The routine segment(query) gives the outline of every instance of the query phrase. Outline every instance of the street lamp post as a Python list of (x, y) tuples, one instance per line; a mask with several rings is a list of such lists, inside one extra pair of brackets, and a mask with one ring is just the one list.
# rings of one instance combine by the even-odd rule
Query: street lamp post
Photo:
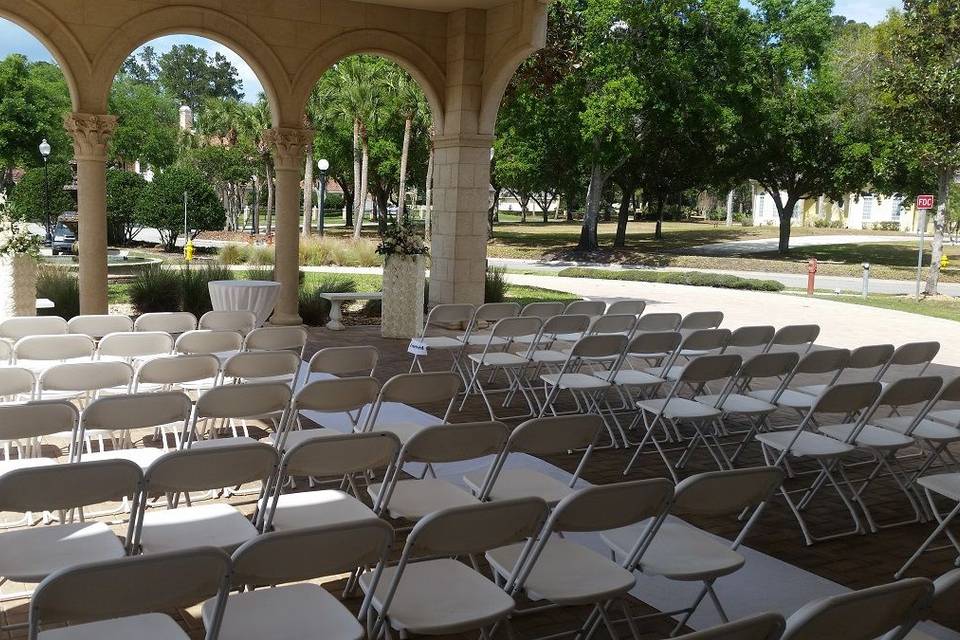
[(39, 146), (39, 151), (43, 159), (44, 165), (44, 206), (45, 218), (46, 240), (49, 245), (52, 239), (50, 220), (48, 178), (48, 168), (47, 164), (48, 158), (51, 152), (51, 146), (44, 137)]
[(320, 188), (318, 218), (317, 225), (318, 233), (322, 236), (324, 235), (325, 213), (325, 194), (326, 190), (327, 174), (330, 164), (328, 160), (322, 158), (317, 161), (319, 176)]

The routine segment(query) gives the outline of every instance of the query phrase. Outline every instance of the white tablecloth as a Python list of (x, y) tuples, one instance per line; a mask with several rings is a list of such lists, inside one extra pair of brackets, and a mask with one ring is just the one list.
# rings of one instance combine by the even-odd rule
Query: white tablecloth
[(229, 280), (225, 281), (212, 281), (208, 284), (213, 310), (244, 310), (253, 312), (257, 318), (258, 326), (262, 325), (273, 311), (280, 292), (280, 284), (272, 281), (242, 280)]

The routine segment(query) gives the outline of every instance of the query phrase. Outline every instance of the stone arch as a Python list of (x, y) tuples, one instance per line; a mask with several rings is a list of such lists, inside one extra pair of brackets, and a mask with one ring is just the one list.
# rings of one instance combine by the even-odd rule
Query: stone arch
[(99, 52), (94, 61), (94, 76), (101, 93), (101, 109), (106, 112), (108, 95), (114, 79), (124, 61), (136, 48), (153, 39), (167, 35), (186, 34), (209, 38), (233, 50), (251, 67), (261, 83), (271, 110), (273, 126), (299, 126), (296, 109), (291, 108), (289, 97), (289, 80), (281, 62), (272, 49), (249, 27), (229, 15), (206, 8), (193, 6), (175, 6), (156, 9), (139, 15), (118, 27), (114, 35)]
[(67, 27), (50, 11), (30, 0), (0, 0), (0, 17), (8, 20), (30, 33), (49, 51), (57, 63), (65, 79), (69, 92), (73, 110), (81, 110), (84, 101), (81, 91), (82, 84), (77, 78), (87, 78), (90, 73), (90, 63), (81, 46)]
[(536, 46), (530, 46), (499, 57), (497, 62), (489, 67), (496, 72), (490, 78), (485, 77), (483, 85), (483, 96), (478, 123), (478, 133), (492, 135), (495, 129), (499, 108), (507, 87), (520, 65), (531, 55), (542, 47)]
[(299, 113), (303, 113), (311, 91), (322, 75), (338, 61), (351, 55), (362, 54), (378, 55), (395, 62), (411, 75), (420, 86), (430, 106), (435, 130), (442, 131), (444, 116), (442, 93), (446, 80), (444, 72), (428, 53), (414, 42), (397, 34), (375, 29), (361, 29), (344, 33), (326, 42), (313, 51), (294, 76), (292, 96)]

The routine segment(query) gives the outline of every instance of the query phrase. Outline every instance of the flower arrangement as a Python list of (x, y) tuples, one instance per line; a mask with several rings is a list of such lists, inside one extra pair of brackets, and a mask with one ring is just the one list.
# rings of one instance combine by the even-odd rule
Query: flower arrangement
[(392, 225), (383, 235), (375, 253), (385, 256), (396, 256), (400, 257), (424, 255), (429, 254), (429, 249), (423, 237), (407, 225)]
[(38, 258), (43, 241), (41, 237), (29, 231), (25, 224), (14, 220), (6, 213), (5, 202), (0, 202), (0, 256), (15, 255), (27, 255)]

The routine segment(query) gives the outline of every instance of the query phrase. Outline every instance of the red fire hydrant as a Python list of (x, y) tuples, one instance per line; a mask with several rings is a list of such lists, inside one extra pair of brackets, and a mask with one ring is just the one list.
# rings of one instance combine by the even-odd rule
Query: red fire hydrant
[(815, 278), (817, 271), (818, 264), (816, 258), (809, 258), (807, 271), (808, 275), (807, 286), (807, 294), (811, 296), (813, 295), (815, 288)]

